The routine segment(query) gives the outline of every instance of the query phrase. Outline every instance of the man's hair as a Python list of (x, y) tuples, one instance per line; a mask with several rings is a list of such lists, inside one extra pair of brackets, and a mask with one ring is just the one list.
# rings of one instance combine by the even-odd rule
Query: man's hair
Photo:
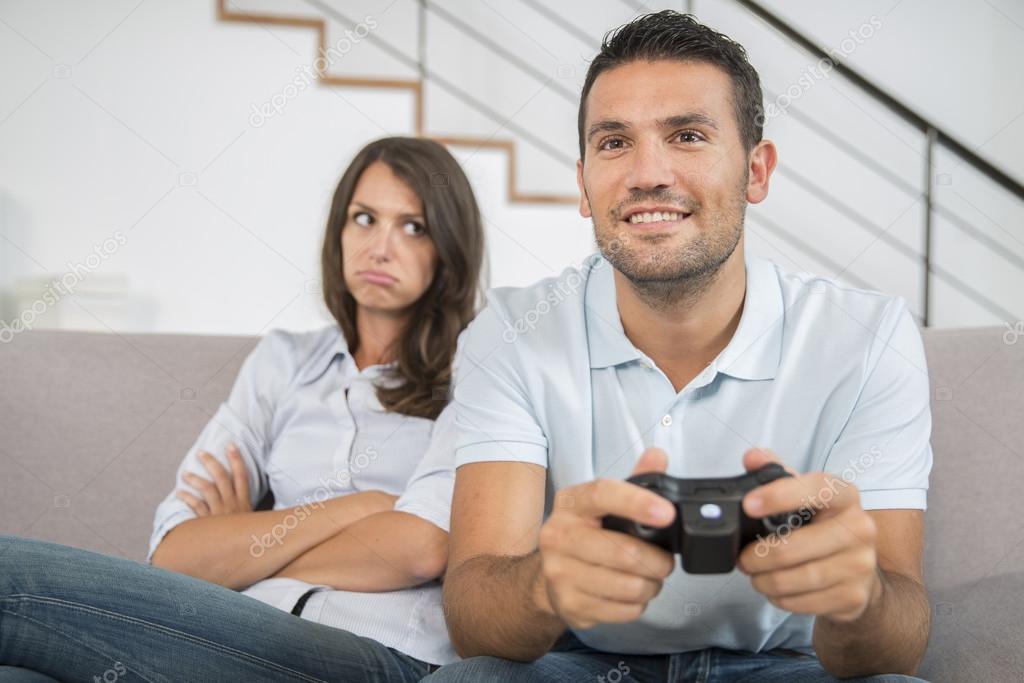
[(636, 61), (676, 60), (684, 62), (702, 62), (717, 66), (728, 74), (733, 84), (733, 103), (742, 142), (747, 153), (762, 139), (764, 117), (762, 92), (758, 74), (748, 61), (744, 47), (728, 37), (700, 23), (691, 14), (682, 14), (671, 9), (641, 16), (605, 34), (600, 50), (589, 66), (581, 94), (578, 117), (578, 129), (581, 160), (585, 158), (585, 123), (587, 98), (598, 75), (607, 70)]

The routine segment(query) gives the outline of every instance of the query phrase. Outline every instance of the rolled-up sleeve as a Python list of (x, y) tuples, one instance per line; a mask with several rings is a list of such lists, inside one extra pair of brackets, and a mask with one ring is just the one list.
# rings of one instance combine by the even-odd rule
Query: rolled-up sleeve
[(932, 466), (930, 394), (925, 355), (920, 333), (902, 299), (896, 299), (889, 307), (868, 357), (865, 380), (851, 415), (826, 459), (825, 470), (858, 487), (863, 509), (925, 509), (929, 475)]
[(183, 474), (189, 472), (207, 479), (212, 478), (198, 457), (200, 451), (207, 451), (230, 470), (226, 455), (226, 447), (230, 442), (237, 446), (245, 463), (248, 476), (251, 503), (255, 507), (267, 492), (266, 461), (274, 436), (272, 432), (275, 407), (295, 375), (295, 355), (292, 340), (287, 333), (275, 331), (263, 337), (244, 362), (230, 394), (201, 432), (177, 470), (175, 486), (157, 508), (146, 561), (151, 561), (153, 553), (166, 534), (177, 525), (196, 516), (190, 507), (174, 495), (175, 490), (182, 489), (198, 495), (197, 491), (183, 480)]
[(508, 327), (499, 306), (492, 300), (463, 333), (466, 338), (456, 358), (454, 402), (456, 406), (456, 466), (475, 462), (496, 461), (514, 461), (531, 463), (547, 467), (548, 443), (546, 435), (535, 414), (524, 386), (524, 375), (515, 342), (507, 339)]

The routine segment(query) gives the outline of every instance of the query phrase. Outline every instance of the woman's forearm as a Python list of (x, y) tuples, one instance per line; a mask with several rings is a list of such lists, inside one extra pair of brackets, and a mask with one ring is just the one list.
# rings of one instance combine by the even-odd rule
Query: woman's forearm
[(404, 512), (386, 511), (364, 518), (298, 557), (279, 572), (277, 576), (295, 578), (309, 583), (331, 585), (334, 589), (367, 592), (381, 592), (411, 587), (439, 577), (443, 573), (447, 560), (447, 533), (422, 518)]
[(367, 491), (330, 499), (322, 502), (277, 510), (215, 515), (192, 519), (182, 523), (168, 533), (154, 552), (151, 562), (156, 566), (186, 574), (234, 589), (243, 589), (274, 574), (298, 557), (361, 519), (393, 507), (395, 497), (378, 491)]

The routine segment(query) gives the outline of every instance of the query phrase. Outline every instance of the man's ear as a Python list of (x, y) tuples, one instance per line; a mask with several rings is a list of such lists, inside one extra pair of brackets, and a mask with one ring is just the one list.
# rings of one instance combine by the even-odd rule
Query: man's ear
[(577, 160), (577, 183), (580, 195), (579, 211), (581, 216), (588, 219), (592, 216), (592, 212), (585, 188), (583, 177), (583, 164), (582, 160)]
[(751, 203), (759, 203), (767, 197), (768, 193), (770, 178), (777, 164), (777, 149), (771, 140), (764, 139), (758, 143), (749, 155), (749, 174), (747, 188), (747, 200)]

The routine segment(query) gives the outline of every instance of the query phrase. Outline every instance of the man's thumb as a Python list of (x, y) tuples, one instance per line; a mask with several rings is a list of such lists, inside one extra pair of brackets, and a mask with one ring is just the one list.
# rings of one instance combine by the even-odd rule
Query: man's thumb
[(668, 457), (665, 451), (659, 448), (648, 448), (643, 453), (633, 468), (632, 475), (647, 473), (663, 473), (667, 470)]

